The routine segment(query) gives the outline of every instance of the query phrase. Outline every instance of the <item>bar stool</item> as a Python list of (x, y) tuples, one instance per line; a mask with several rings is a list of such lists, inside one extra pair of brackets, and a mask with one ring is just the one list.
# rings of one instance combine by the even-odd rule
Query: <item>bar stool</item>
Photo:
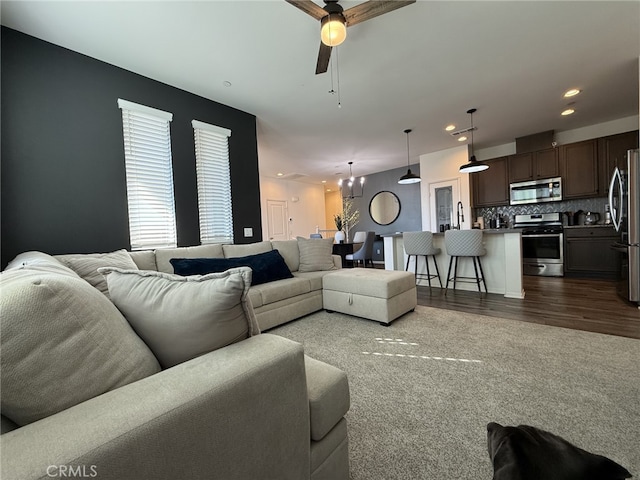
[[(442, 250), (433, 246), (433, 232), (419, 231), (417, 232), (403, 232), (403, 238), (404, 250), (408, 257), (405, 270), (408, 271), (410, 261), (412, 256), (415, 256), (415, 271), (416, 283), (420, 280), (427, 280), (431, 292), (431, 279), (437, 277), (442, 289), (442, 285), (437, 264), (436, 257)], [(418, 260), (422, 255), (425, 259), (427, 274), (418, 273)], [(430, 256), (433, 258), (437, 274), (430, 274), (428, 257)]]
[[(484, 283), (485, 292), (487, 292), (486, 284), (480, 260), (480, 256), (484, 256), (486, 252), (482, 242), (483, 236), (482, 230), (476, 229), (470, 230), (449, 230), (445, 231), (445, 247), (450, 259), (445, 290), (446, 295), (450, 279), (453, 279), (453, 288), (456, 289), (456, 281), (468, 282), (477, 284), (479, 293), (482, 294), (480, 282)], [(475, 278), (459, 276), (457, 275), (458, 257), (472, 257), (475, 274)], [(451, 278), (451, 268), (455, 257), (454, 275)], [(478, 266), (480, 270), (480, 276), (478, 273)]]

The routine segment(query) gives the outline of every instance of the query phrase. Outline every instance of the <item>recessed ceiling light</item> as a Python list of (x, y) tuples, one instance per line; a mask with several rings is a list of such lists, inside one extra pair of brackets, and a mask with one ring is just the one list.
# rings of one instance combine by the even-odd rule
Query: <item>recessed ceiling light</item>
[(446, 131), (451, 131), (455, 129), (456, 127), (455, 125), (451, 124), (449, 126), (448, 124), (445, 128)]
[(327, 183), (326, 180), (322, 180), (321, 183), (326, 184)]
[(564, 97), (572, 97), (581, 93), (581, 90), (577, 89), (574, 88), (569, 90), (564, 93)]
[(458, 140), (459, 142), (463, 142), (467, 140), (467, 137), (466, 136), (462, 136), (458, 138)]
[(326, 192), (332, 192), (332, 189), (328, 188), (327, 190), (326, 188)]
[(284, 174), (280, 172), (278, 172), (277, 175), (279, 177), (283, 176)]
[(570, 108), (561, 112), (562, 117), (563, 116), (567, 116), (572, 114), (576, 111), (575, 110)]

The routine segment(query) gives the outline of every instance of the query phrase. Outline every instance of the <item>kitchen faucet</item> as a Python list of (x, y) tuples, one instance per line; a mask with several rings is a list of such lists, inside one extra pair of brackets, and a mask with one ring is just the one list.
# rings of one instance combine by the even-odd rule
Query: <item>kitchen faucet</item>
[(463, 205), (461, 201), (457, 201), (457, 225), (456, 229), (460, 230), (461, 228), (461, 221), (464, 222)]

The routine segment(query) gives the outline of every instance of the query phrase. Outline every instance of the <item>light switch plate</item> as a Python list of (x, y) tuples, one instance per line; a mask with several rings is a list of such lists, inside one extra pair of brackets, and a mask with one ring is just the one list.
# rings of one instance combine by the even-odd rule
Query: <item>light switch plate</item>
[(244, 237), (253, 237), (253, 229), (250, 227), (245, 227), (244, 230)]

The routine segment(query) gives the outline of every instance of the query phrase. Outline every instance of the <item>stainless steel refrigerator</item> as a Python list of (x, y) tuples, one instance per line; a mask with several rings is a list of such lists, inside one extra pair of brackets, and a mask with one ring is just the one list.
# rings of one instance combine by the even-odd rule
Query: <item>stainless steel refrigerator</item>
[(620, 241), (612, 246), (621, 253), (621, 273), (618, 288), (618, 293), (627, 300), (640, 304), (640, 161), (639, 150), (628, 150), (626, 164), (615, 168), (610, 184), (609, 195), (609, 207), (614, 227), (620, 235)]

